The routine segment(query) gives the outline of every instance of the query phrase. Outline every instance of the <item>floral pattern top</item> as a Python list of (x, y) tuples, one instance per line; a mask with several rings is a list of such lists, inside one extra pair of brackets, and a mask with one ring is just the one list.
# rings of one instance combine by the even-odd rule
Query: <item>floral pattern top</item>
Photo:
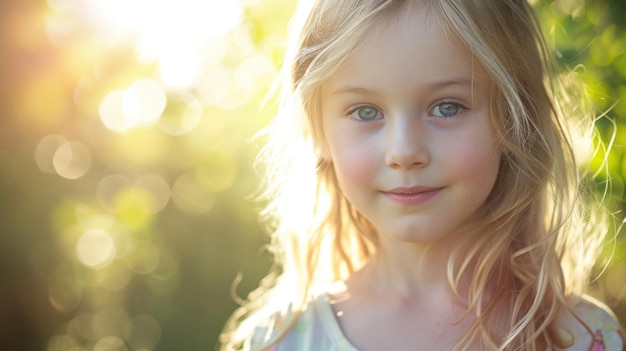
[[(571, 351), (626, 351), (625, 345), (626, 341), (624, 332), (616, 318), (608, 308), (599, 302), (586, 296), (579, 299), (573, 306), (578, 316), (595, 332), (592, 336), (570, 313), (562, 313), (557, 320), (558, 329), (566, 339), (570, 338), (571, 346), (564, 350)], [(291, 330), (283, 337), (279, 343), (269, 349), (272, 351), (359, 351), (344, 335), (325, 294), (313, 300), (300, 315)], [(245, 351), (252, 351), (261, 350), (266, 340), (272, 339), (273, 335), (272, 331), (263, 327), (257, 327), (254, 334), (244, 347)]]

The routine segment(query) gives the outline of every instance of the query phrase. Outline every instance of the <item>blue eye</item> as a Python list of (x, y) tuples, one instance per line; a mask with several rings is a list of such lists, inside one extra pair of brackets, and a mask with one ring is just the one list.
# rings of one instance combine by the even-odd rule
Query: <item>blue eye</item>
[(453, 102), (442, 102), (436, 106), (431, 110), (431, 114), (436, 117), (447, 118), (456, 116), (460, 111), (462, 107), (458, 104)]
[(349, 114), (354, 118), (361, 121), (371, 121), (379, 119), (383, 116), (378, 109), (374, 107), (370, 106), (361, 106), (352, 110)]

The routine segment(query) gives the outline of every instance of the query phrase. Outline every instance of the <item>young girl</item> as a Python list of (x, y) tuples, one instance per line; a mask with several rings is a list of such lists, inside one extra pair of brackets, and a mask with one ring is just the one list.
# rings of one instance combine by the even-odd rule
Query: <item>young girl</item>
[(592, 118), (583, 114), (580, 105), (561, 94), (559, 79), (549, 79), (547, 52), (532, 10), (526, 0), (313, 0), (302, 8), (284, 68), (285, 78), (282, 110), (269, 130), (270, 140), (261, 155), (268, 165), (270, 202), (266, 212), (273, 227), (271, 249), (278, 265), (228, 323), (222, 338), (224, 350), (622, 350), (625, 336), (609, 308), (582, 294), (608, 228), (588, 194), (582, 192), (585, 180), (575, 142), (591, 143), (589, 135), (578, 136), (578, 129), (591, 128)]

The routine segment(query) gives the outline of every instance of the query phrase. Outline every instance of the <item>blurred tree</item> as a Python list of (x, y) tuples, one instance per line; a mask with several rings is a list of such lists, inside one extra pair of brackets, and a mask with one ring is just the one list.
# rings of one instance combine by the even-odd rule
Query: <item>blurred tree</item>
[[(266, 272), (271, 262), (261, 248), (266, 239), (256, 217), (259, 205), (250, 199), (258, 183), (252, 166), (257, 147), (250, 139), (272, 117), (274, 106), (260, 109), (260, 103), (280, 65), (289, 20), (296, 3), (279, 0), (204, 1), (42, 0), (0, 2), (0, 278), (0, 349), (13, 350), (205, 350), (214, 347), (221, 327), (236, 305), (229, 292), (238, 272), (244, 272), (237, 294), (245, 296)], [(597, 123), (608, 143), (614, 124), (623, 125), (626, 118), (626, 18), (626, 4), (619, 0), (555, 0), (536, 3), (547, 36), (565, 70), (583, 64), (580, 75), (599, 110), (609, 116)], [(621, 282), (626, 275), (626, 244), (619, 238), (611, 265), (590, 292), (603, 297), (626, 322), (626, 290)], [(625, 131), (618, 129), (609, 164), (614, 184), (612, 203), (617, 211), (624, 207), (623, 185)]]
[[(626, 3), (620, 0), (582, 1), (560, 0), (562, 1), (539, 1), (536, 5), (549, 42), (564, 70), (577, 72), (598, 114), (597, 126), (600, 131), (604, 146), (613, 143), (609, 153), (600, 152), (594, 160), (593, 165), (599, 173), (598, 182), (598, 189), (602, 190), (607, 180), (612, 182), (608, 201), (614, 210), (616, 218), (616, 227), (621, 229), (623, 213), (626, 203), (624, 197), (624, 177), (626, 173), (625, 147), (626, 143), (626, 132), (623, 128), (626, 123), (626, 57)], [(607, 261), (612, 258), (607, 270), (591, 287), (590, 293), (599, 296), (609, 304), (618, 315), (622, 323), (626, 323), (626, 288), (621, 283), (626, 275), (626, 239), (621, 235), (607, 243), (606, 259), (598, 264), (598, 272), (602, 272)], [(604, 159), (608, 162), (608, 174), (599, 169)]]

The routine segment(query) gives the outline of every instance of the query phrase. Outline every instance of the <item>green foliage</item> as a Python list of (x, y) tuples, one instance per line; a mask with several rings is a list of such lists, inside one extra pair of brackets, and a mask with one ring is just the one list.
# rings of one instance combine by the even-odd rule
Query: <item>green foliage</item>
[[(271, 260), (260, 248), (267, 241), (257, 217), (259, 205), (250, 199), (259, 183), (252, 166), (257, 149), (251, 138), (273, 116), (273, 107), (260, 108), (262, 100), (276, 74), (283, 55), (288, 22), (296, 4), (279, 0), (243, 1), (233, 10), (220, 1), (163, 1), (169, 8), (114, 7), (116, 2), (48, 0), (47, 4), (31, 1), (1, 3), (0, 71), (0, 221), (1, 225), (0, 268), (3, 279), (0, 300), (0, 348), (15, 350), (204, 350), (213, 348), (223, 323), (236, 306), (230, 288), (239, 271), (244, 277), (236, 292), (244, 297), (268, 270)], [(536, 3), (548, 39), (565, 70), (583, 66), (580, 74), (599, 113), (607, 116), (597, 121), (605, 144), (616, 133), (608, 164), (614, 186), (611, 202), (617, 212), (626, 204), (622, 197), (626, 132), (620, 128), (626, 120), (626, 3), (619, 0), (555, 0)], [(626, 289), (621, 282), (626, 274), (626, 245), (620, 236), (608, 245), (616, 248), (607, 271), (594, 284), (590, 292), (601, 297), (626, 321)], [(241, 15), (238, 21), (229, 22), (230, 16)]]

